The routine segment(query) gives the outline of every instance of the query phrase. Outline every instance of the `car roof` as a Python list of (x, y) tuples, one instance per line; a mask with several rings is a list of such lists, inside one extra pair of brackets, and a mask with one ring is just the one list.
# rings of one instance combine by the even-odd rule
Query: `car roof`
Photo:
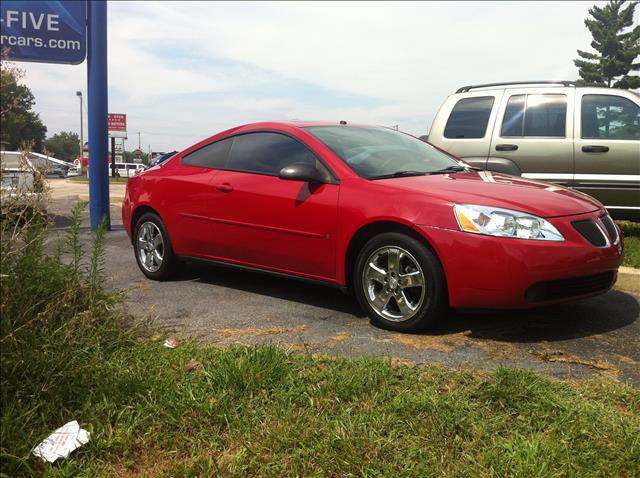
[(287, 121), (268, 121), (249, 123), (232, 129), (235, 130), (262, 128), (267, 129), (271, 128), (284, 127), (303, 128), (317, 126), (349, 126), (372, 127), (379, 127), (381, 126), (368, 124), (354, 123), (350, 123), (343, 120), (339, 121), (328, 121), (306, 120), (289, 120)]
[(538, 84), (530, 83), (524, 84), (485, 85), (478, 86), (468, 90), (460, 91), (464, 89), (462, 88), (448, 96), (463, 96), (478, 92), (497, 91), (519, 89), (523, 90), (534, 89), (565, 90), (573, 89), (578, 90), (586, 90), (611, 94), (614, 92), (619, 91), (629, 92), (637, 96), (639, 94), (634, 91), (618, 88), (601, 87), (591, 86), (564, 85), (556, 83), (540, 83)]

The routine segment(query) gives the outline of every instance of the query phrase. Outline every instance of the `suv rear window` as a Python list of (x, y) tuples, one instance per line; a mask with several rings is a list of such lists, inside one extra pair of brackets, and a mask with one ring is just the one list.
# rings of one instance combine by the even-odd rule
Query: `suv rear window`
[(532, 94), (528, 95), (514, 95), (509, 98), (504, 114), (501, 129), (501, 137), (565, 137), (567, 102), (566, 95), (558, 94)]
[(457, 139), (464, 138), (482, 138), (485, 136), (488, 123), (494, 102), (494, 97), (489, 96), (485, 97), (481, 97), (463, 98), (456, 103), (450, 115), (444, 130), (444, 137)]

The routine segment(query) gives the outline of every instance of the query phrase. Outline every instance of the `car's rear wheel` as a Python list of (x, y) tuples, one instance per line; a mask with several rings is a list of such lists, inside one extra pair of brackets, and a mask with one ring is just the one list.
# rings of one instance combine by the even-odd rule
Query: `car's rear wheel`
[(173, 252), (170, 239), (165, 226), (159, 216), (154, 213), (146, 213), (139, 218), (136, 224), (134, 236), (134, 247), (136, 260), (140, 269), (148, 278), (156, 280), (165, 280), (170, 278), (179, 270), (180, 262)]
[(414, 238), (400, 233), (384, 233), (370, 239), (361, 250), (355, 265), (354, 276), (354, 290), (360, 304), (374, 322), (384, 328), (400, 331), (419, 331), (433, 326), (446, 314), (447, 300), (446, 284), (442, 268), (437, 258), (431, 250)]

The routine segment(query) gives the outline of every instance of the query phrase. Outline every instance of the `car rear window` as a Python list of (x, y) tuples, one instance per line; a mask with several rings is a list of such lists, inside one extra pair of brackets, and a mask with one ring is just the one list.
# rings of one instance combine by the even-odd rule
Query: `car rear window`
[(530, 94), (528, 95), (514, 95), (510, 97), (506, 106), (501, 127), (501, 137), (565, 137), (567, 104), (566, 94)]
[(227, 156), (232, 143), (233, 143), (233, 138), (228, 138), (207, 145), (182, 157), (182, 163), (186, 165), (200, 167), (215, 169), (224, 168), (227, 161)]
[(463, 98), (456, 103), (450, 115), (444, 130), (444, 137), (449, 138), (461, 139), (470, 138), (482, 138), (485, 136), (489, 119), (494, 103), (494, 97), (488, 96), (486, 97), (481, 97)]

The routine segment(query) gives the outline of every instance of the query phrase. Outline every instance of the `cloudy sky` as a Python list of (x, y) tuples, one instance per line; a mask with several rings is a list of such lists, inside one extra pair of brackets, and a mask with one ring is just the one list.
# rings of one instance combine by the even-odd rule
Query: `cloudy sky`
[[(128, 114), (128, 150), (137, 146), (137, 131), (141, 132), (143, 150), (180, 149), (231, 126), (262, 120), (312, 119), (353, 121), (389, 125), (417, 135), (425, 134), (442, 100), (462, 85), (507, 80), (552, 79), (575, 79), (578, 75), (572, 61), (578, 48), (587, 50), (591, 38), (583, 22), (594, 2), (359, 3), (268, 3), (110, 2), (108, 6), (109, 66), (109, 112)], [(77, 89), (86, 93), (86, 63), (76, 66), (21, 63), (36, 99), (36, 107), (51, 134), (63, 130), (79, 131)]]

